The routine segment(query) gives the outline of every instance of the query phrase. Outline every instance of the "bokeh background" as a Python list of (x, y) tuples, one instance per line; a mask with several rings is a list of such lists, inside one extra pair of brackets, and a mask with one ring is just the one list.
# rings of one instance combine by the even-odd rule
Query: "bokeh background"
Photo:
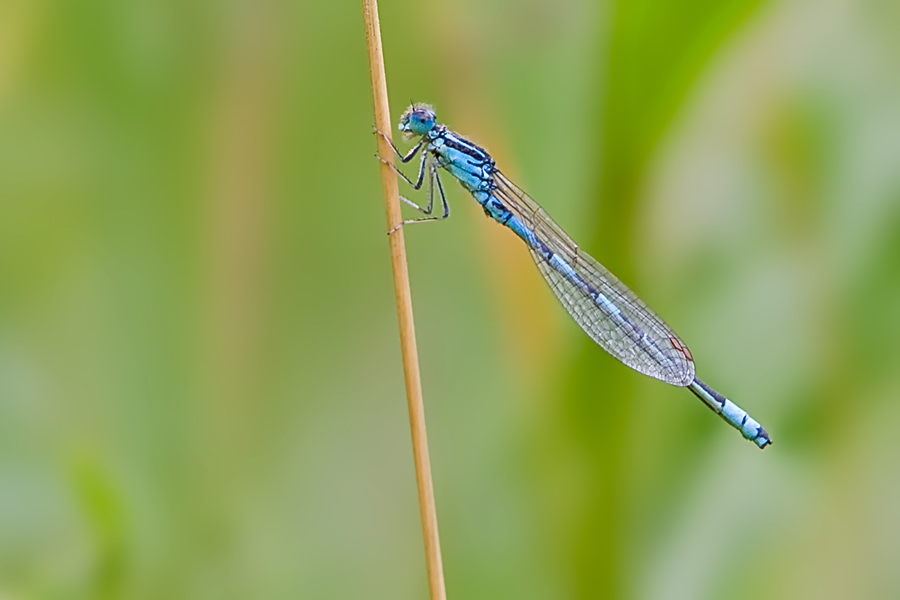
[[(408, 227), (407, 239), (447, 587), (450, 598), (900, 598), (900, 117), (900, 5), (896, 0), (609, 0), (384, 2), (380, 12), (394, 119), (411, 100), (434, 102), (443, 121), (490, 149), (502, 167), (590, 252), (637, 291), (690, 344), (701, 376), (765, 424), (776, 445), (761, 453), (684, 391), (638, 375), (610, 358), (569, 321), (514, 236), (487, 219), (458, 185), (446, 185), (454, 216), (444, 223)], [(109, 0), (14, 0), (0, 3), (0, 598), (228, 598), (399, 599), (426, 597), (425, 573), (381, 196), (362, 17), (357, 2)]]

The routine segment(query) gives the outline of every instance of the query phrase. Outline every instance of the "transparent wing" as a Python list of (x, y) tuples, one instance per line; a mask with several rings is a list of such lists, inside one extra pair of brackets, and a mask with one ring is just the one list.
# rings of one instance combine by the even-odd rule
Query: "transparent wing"
[(493, 192), (534, 235), (535, 239), (529, 246), (530, 252), (544, 278), (571, 316), (591, 338), (613, 356), (635, 370), (673, 385), (689, 386), (694, 379), (695, 368), (690, 351), (665, 322), (608, 270), (579, 248), (542, 208), (500, 172), (493, 174), (497, 189)]

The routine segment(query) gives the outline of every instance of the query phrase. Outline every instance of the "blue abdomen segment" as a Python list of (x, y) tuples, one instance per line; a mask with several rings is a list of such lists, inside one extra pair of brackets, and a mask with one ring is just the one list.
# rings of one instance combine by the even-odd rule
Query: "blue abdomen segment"
[(745, 438), (757, 444), (761, 449), (772, 443), (765, 429), (745, 411), (698, 379), (696, 379), (687, 387), (711, 409), (722, 417), (727, 422), (740, 431)]
[(506, 225), (518, 234), (514, 224), (520, 224), (519, 220), (512, 215), (511, 211), (493, 196), (486, 192), (476, 192), (472, 194), (484, 209), (486, 214), (502, 225)]

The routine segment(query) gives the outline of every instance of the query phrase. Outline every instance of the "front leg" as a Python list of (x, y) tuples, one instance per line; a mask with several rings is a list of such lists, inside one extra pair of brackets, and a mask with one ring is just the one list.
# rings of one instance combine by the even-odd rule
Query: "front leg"
[(373, 127), (373, 133), (382, 137), (392, 148), (395, 153), (402, 163), (407, 163), (412, 159), (423, 145), (425, 141), (424, 137), (405, 155), (396, 147), (391, 139), (383, 132)]
[[(376, 154), (375, 156), (383, 163), (389, 166), (411, 186), (416, 190), (421, 189), (424, 179), (426, 165), (426, 161), (428, 157), (428, 153), (423, 151), (421, 158), (420, 165), (417, 181), (414, 183), (401, 171), (394, 165), (390, 162), (386, 161)], [(414, 150), (418, 149), (424, 141), (423, 139)]]

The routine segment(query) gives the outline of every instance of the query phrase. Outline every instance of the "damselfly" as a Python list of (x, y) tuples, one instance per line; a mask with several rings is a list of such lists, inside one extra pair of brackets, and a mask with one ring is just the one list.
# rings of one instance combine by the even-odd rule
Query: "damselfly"
[[(416, 190), (421, 189), (427, 173), (429, 185), (429, 203), (423, 208), (407, 199), (402, 200), (428, 216), (403, 222), (403, 224), (444, 219), (449, 216), (449, 208), (437, 169), (444, 169), (457, 179), (482, 207), (487, 216), (510, 229), (525, 242), (540, 272), (569, 314), (591, 338), (614, 357), (635, 370), (673, 385), (687, 387), (710, 408), (761, 449), (772, 443), (763, 427), (739, 407), (695, 377), (694, 359), (688, 348), (664, 321), (610, 272), (577, 246), (540, 206), (513, 183), (496, 167), (493, 158), (484, 150), (437, 122), (434, 110), (426, 104), (413, 104), (402, 115), (399, 126), (407, 139), (421, 138), (405, 155), (385, 136), (402, 163), (408, 163), (422, 150), (419, 171), (415, 183), (390, 163), (400, 176)], [(435, 186), (440, 196), (443, 214), (433, 217)]]

